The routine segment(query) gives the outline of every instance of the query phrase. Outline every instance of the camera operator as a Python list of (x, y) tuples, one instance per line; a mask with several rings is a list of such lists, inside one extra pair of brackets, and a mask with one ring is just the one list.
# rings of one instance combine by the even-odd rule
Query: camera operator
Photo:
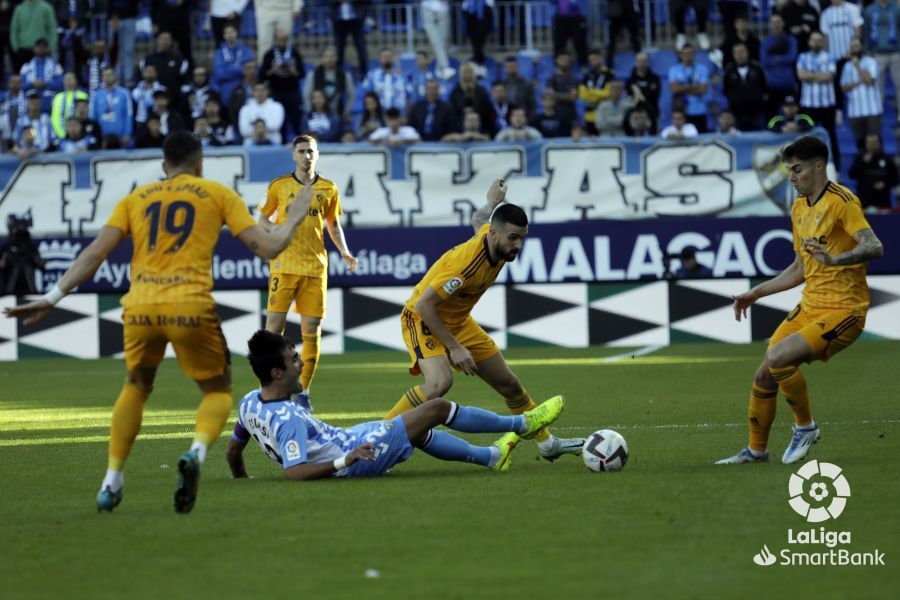
[(9, 231), (9, 240), (0, 247), (0, 271), (4, 275), (0, 291), (0, 295), (13, 294), (17, 297), (37, 293), (35, 282), (35, 269), (44, 268), (45, 262), (41, 257), (31, 237), (29, 229), (32, 225), (32, 220), (30, 216), (20, 218), (13, 214), (7, 216), (7, 227)]

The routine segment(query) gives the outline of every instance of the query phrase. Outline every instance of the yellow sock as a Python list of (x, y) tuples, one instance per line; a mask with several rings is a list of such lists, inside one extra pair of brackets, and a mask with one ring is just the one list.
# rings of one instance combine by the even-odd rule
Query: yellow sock
[(225, 392), (221, 391), (204, 394), (196, 415), (196, 424), (195, 441), (201, 442), (208, 447), (218, 438), (226, 423), (231, 411), (232, 401), (231, 391)]
[(143, 407), (150, 393), (142, 390), (126, 382), (115, 404), (111, 419), (110, 438), (108, 448), (108, 468), (112, 470), (121, 471), (141, 426)]
[[(538, 406), (530, 397), (524, 389), (520, 395), (510, 398), (504, 398), (510, 412), (515, 415), (521, 414)], [(550, 433), (549, 428), (545, 428), (533, 438), (537, 442), (544, 442), (550, 438)]]
[(319, 344), (320, 340), (320, 334), (302, 334), (301, 338), (302, 340), (301, 357), (303, 364), (300, 379), (304, 389), (308, 390), (314, 377), (317, 367), (320, 354)]
[(748, 411), (749, 427), (749, 446), (751, 450), (761, 452), (767, 449), (767, 443), (770, 429), (775, 417), (776, 407), (777, 388), (769, 390), (758, 387), (754, 385), (751, 392)]
[(805, 378), (796, 366), (782, 368), (770, 368), (770, 372), (781, 389), (786, 400), (794, 414), (794, 423), (799, 426), (807, 425), (812, 422), (811, 411)]
[(428, 400), (422, 392), (420, 386), (415, 386), (405, 392), (401, 398), (389, 412), (385, 417), (386, 421), (413, 409)]

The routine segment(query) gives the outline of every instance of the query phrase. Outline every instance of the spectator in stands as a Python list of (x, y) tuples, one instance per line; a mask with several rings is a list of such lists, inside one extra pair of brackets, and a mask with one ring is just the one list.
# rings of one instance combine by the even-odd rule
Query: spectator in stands
[(314, 90), (312, 94), (312, 106), (305, 116), (302, 131), (313, 134), (319, 142), (330, 143), (336, 143), (340, 141), (342, 134), (342, 118), (332, 112), (324, 93), (320, 90)]
[(623, 82), (619, 80), (612, 80), (609, 85), (609, 97), (601, 102), (597, 108), (595, 115), (595, 130), (602, 136), (625, 136), (625, 130), (624, 126), (626, 115), (636, 104), (635, 100), (629, 96), (625, 95)]
[(514, 56), (508, 56), (504, 63), (505, 78), (502, 80), (506, 87), (508, 101), (513, 105), (520, 106), (524, 108), (529, 119), (535, 115), (536, 99), (534, 84), (520, 75), (519, 70), (518, 59)]
[(676, 30), (676, 40), (675, 47), (676, 51), (680, 51), (687, 43), (685, 32), (686, 11), (689, 6), (693, 8), (696, 19), (697, 37), (697, 42), (701, 49), (708, 50), (710, 46), (710, 42), (706, 30), (708, 15), (708, 0), (671, 0), (671, 7), (674, 14), (674, 18)]
[(90, 118), (99, 123), (104, 138), (110, 135), (116, 135), (122, 144), (126, 146), (130, 143), (133, 129), (133, 115), (131, 94), (125, 88), (118, 85), (116, 71), (111, 67), (107, 67), (102, 71), (103, 87), (92, 96), (90, 102)]
[[(212, 72), (212, 88), (218, 92), (224, 105), (229, 105), (232, 93), (242, 83), (251, 87), (256, 81), (256, 68), (255, 61), (252, 51), (238, 40), (238, 31), (236, 27), (227, 24), (223, 31), (223, 41), (216, 50)], [(251, 70), (253, 71), (253, 80), (249, 81), (246, 74)], [(243, 100), (250, 96), (253, 92), (248, 92)]]
[(683, 109), (673, 109), (671, 116), (671, 124), (663, 129), (660, 135), (663, 139), (670, 140), (683, 140), (697, 137), (699, 132), (696, 126), (688, 120), (688, 116)]
[(54, 150), (69, 154), (81, 153), (94, 150), (99, 149), (101, 143), (97, 139), (84, 133), (82, 123), (75, 117), (73, 116), (67, 119), (64, 130), (64, 136), (55, 142), (54, 146)]
[(223, 116), (221, 102), (215, 97), (210, 97), (206, 100), (204, 115), (212, 136), (216, 138), (221, 145), (229, 145), (237, 143), (236, 135), (233, 127), (227, 119)]
[(555, 93), (557, 111), (572, 122), (577, 121), (575, 102), (578, 97), (579, 81), (572, 73), (572, 60), (570, 54), (562, 53), (555, 56), (555, 70), (553, 75), (547, 80), (545, 89)]
[(798, 53), (806, 52), (808, 48), (808, 39), (811, 34), (819, 31), (819, 11), (806, 0), (789, 0), (779, 8), (779, 13), (784, 20), (786, 30), (797, 39)]
[(768, 85), (766, 75), (761, 66), (757, 61), (750, 60), (747, 47), (740, 43), (733, 46), (733, 64), (726, 69), (723, 79), (723, 88), (731, 110), (737, 119), (737, 127), (743, 131), (757, 131), (765, 128), (765, 112), (767, 104)]
[(556, 109), (556, 95), (551, 91), (545, 90), (542, 95), (543, 111), (532, 120), (531, 125), (541, 133), (544, 138), (554, 138), (567, 137), (571, 134), (572, 126), (572, 121), (565, 116), (560, 114)]
[(90, 49), (90, 53), (86, 60), (81, 73), (81, 81), (86, 85), (88, 93), (92, 94), (102, 87), (102, 72), (104, 68), (110, 67), (115, 68), (118, 60), (118, 35), (114, 34), (114, 42), (112, 48), (108, 48), (106, 40), (101, 38), (95, 39), (91, 44)]
[(586, 131), (594, 135), (598, 134), (595, 124), (595, 113), (600, 103), (609, 97), (610, 90), (609, 84), (616, 77), (605, 64), (603, 52), (600, 48), (594, 48), (588, 54), (588, 67), (578, 88), (578, 98), (584, 103)]
[(895, 0), (877, 0), (870, 3), (865, 10), (865, 30), (863, 40), (868, 51), (873, 54), (879, 69), (878, 79), (882, 101), (884, 102), (888, 70), (893, 84), (896, 115), (900, 125), (900, 4)]
[(426, 84), (429, 80), (437, 78), (436, 74), (429, 66), (430, 61), (427, 53), (421, 50), (416, 52), (415, 57), (415, 66), (411, 73), (408, 73), (405, 78), (406, 82), (407, 100), (410, 106), (417, 101), (425, 96)]
[(323, 51), (321, 57), (321, 64), (305, 77), (303, 87), (303, 104), (308, 109), (312, 104), (312, 91), (318, 90), (324, 93), (332, 113), (341, 116), (345, 128), (351, 124), (351, 109), (354, 103), (356, 91), (352, 76), (346, 71), (338, 66), (336, 49), (332, 46), (328, 46)]
[(654, 124), (654, 130), (659, 116), (659, 101), (662, 90), (660, 77), (650, 69), (650, 61), (647, 52), (641, 52), (635, 55), (635, 64), (631, 73), (626, 81), (626, 88), (637, 101), (646, 107), (649, 115)]
[(750, 61), (759, 62), (761, 54), (761, 45), (760, 41), (750, 29), (748, 20), (745, 16), (736, 20), (734, 24), (734, 34), (730, 37), (726, 37), (721, 47), (723, 58), (722, 68), (726, 69), (734, 64), (734, 47), (742, 43), (747, 49)]
[(36, 145), (37, 139), (37, 132), (35, 126), (29, 125), (22, 128), (12, 151), (20, 160), (24, 160), (45, 151)]
[(62, 139), (66, 134), (66, 125), (67, 121), (74, 113), (74, 108), (76, 99), (88, 100), (88, 94), (78, 88), (78, 81), (75, 73), (68, 72), (63, 75), (63, 90), (59, 92), (53, 97), (51, 109), (51, 122), (53, 126), (55, 137)]
[(10, 45), (10, 28), (13, 12), (16, 5), (9, 0), (0, 0), (0, 82), (6, 81), (6, 57), (8, 53), (10, 60), (15, 63), (14, 54)]
[(58, 61), (65, 72), (81, 73), (88, 56), (84, 41), (85, 29), (75, 16), (68, 16), (64, 19), (59, 19), (60, 26), (58, 30), (57, 41), (57, 55)]
[(27, 91), (35, 89), (41, 93), (43, 111), (49, 112), (52, 104), (52, 100), (56, 93), (62, 90), (63, 76), (63, 69), (59, 64), (49, 53), (48, 40), (40, 39), (35, 43), (33, 57), (23, 65), (20, 71), (23, 87)]
[(101, 148), (104, 150), (116, 150), (122, 148), (122, 143), (120, 139), (116, 135), (112, 134), (107, 134), (109, 135), (104, 135), (101, 144)]
[(636, 54), (641, 52), (641, 42), (639, 28), (640, 10), (641, 2), (637, 0), (610, 0), (607, 4), (607, 17), (609, 21), (609, 42), (606, 63), (608, 68), (613, 69), (616, 49), (616, 43), (622, 29), (627, 29), (632, 52)]
[(164, 137), (176, 131), (181, 131), (187, 129), (184, 119), (178, 111), (171, 109), (171, 102), (169, 93), (163, 86), (153, 92), (154, 107), (153, 112), (159, 117), (160, 123), (160, 131)]
[(358, 71), (360, 79), (364, 78), (368, 70), (368, 58), (364, 30), (364, 13), (367, 2), (363, 0), (329, 0), (332, 7), (332, 21), (337, 51), (337, 63), (341, 69), (347, 68), (345, 61), (345, 48), (348, 35), (352, 37), (354, 46), (356, 50)]
[(555, 57), (567, 51), (568, 40), (571, 40), (580, 66), (586, 65), (588, 58), (587, 29), (587, 0), (555, 0), (556, 7), (555, 16), (553, 20), (553, 52)]
[(214, 91), (210, 82), (208, 69), (205, 66), (199, 65), (194, 67), (192, 74), (192, 79), (191, 83), (182, 86), (180, 95), (183, 101), (181, 112), (192, 121), (197, 118), (203, 116), (205, 109), (206, 102), (209, 98), (214, 96), (218, 98), (218, 92)]
[(447, 48), (450, 32), (450, 17), (448, 0), (421, 0), (421, 14), (424, 28), (435, 57), (437, 66), (436, 73), (441, 79), (447, 80), (453, 77), (457, 72), (450, 66)]
[(159, 116), (152, 112), (149, 112), (145, 126), (140, 129), (136, 137), (135, 147), (139, 149), (150, 148), (161, 148), (165, 137), (161, 132), (161, 124)]
[(489, 120), (482, 125), (486, 132), (493, 136), (508, 125), (508, 115), (511, 105), (508, 100), (506, 87), (503, 82), (498, 81), (493, 84), (490, 100), (490, 106), (491, 108)]
[(645, 103), (640, 103), (630, 110), (625, 119), (624, 128), (625, 135), (629, 137), (649, 137), (656, 136), (657, 131), (655, 124)]
[(473, 52), (472, 62), (476, 64), (477, 74), (482, 77), (487, 73), (484, 66), (486, 57), (484, 51), (487, 39), (493, 27), (493, 21), (495, 4), (494, 0), (462, 0), (462, 13), (465, 20), (466, 30), (472, 46)]
[(527, 115), (525, 109), (521, 107), (511, 107), (510, 112), (509, 125), (503, 129), (496, 135), (495, 140), (499, 141), (520, 142), (527, 142), (543, 139), (541, 132), (527, 124)]
[(261, 72), (263, 81), (268, 82), (273, 100), (281, 104), (284, 108), (285, 116), (282, 128), (282, 139), (291, 139), (300, 132), (301, 116), (301, 107), (300, 82), (305, 73), (305, 66), (300, 52), (290, 45), (290, 36), (286, 30), (279, 28), (276, 33), (274, 45), (266, 52), (262, 63)]
[(849, 171), (850, 178), (857, 180), (857, 194), (864, 208), (872, 210), (891, 210), (891, 189), (900, 183), (897, 167), (892, 157), (884, 153), (880, 135), (876, 133), (871, 133), (865, 136), (864, 150), (857, 154)]
[(820, 19), (820, 28), (827, 41), (826, 46), (830, 59), (836, 63), (836, 76), (834, 81), (836, 106), (839, 110), (844, 108), (844, 96), (841, 90), (840, 79), (844, 66), (850, 58), (851, 54), (850, 44), (853, 38), (861, 36), (864, 22), (860, 9), (857, 5), (841, 0), (831, 0), (831, 5), (823, 9)]
[(22, 67), (34, 57), (34, 48), (39, 40), (43, 40), (49, 44), (50, 52), (55, 55), (57, 48), (57, 20), (52, 6), (44, 0), (25, 0), (14, 8), (10, 25), (10, 45), (13, 53), (12, 58), (14, 72), (20, 72)]
[(482, 122), (488, 122), (490, 115), (490, 100), (488, 92), (476, 81), (476, 65), (470, 62), (461, 66), (459, 80), (449, 96), (449, 100), (456, 122), (456, 130), (461, 129), (464, 115), (467, 107), (476, 111), (481, 118)]
[(90, 118), (89, 109), (90, 107), (88, 98), (77, 98), (74, 104), (74, 117), (80, 121), (84, 135), (94, 138), (97, 142), (98, 149), (102, 141), (103, 133), (101, 126), (98, 122)]
[(7, 152), (14, 144), (18, 121), (20, 117), (26, 113), (27, 109), (26, 95), (22, 87), (21, 76), (13, 72), (7, 82), (7, 89), (0, 92), (0, 137), (2, 137), (2, 147), (0, 151)]
[(717, 126), (716, 133), (720, 135), (731, 136), (740, 135), (741, 131), (736, 126), (736, 120), (734, 112), (729, 109), (724, 109), (719, 114), (717, 120)]
[(700, 263), (696, 259), (696, 255), (697, 249), (693, 246), (686, 246), (680, 254), (681, 265), (674, 275), (678, 279), (686, 279), (709, 278), (713, 276), (713, 271), (708, 267)]
[(768, 121), (767, 128), (771, 131), (778, 133), (803, 133), (809, 131), (815, 126), (815, 122), (809, 115), (799, 112), (799, 106), (794, 96), (786, 96), (782, 102), (781, 113), (773, 117)]
[(707, 103), (707, 94), (709, 86), (709, 73), (706, 65), (694, 63), (694, 48), (686, 43), (679, 52), (679, 63), (669, 68), (668, 78), (673, 97), (673, 105), (683, 110), (689, 122), (694, 125), (699, 133), (704, 133), (708, 130), (707, 125), (708, 108)]
[(403, 125), (403, 119), (399, 109), (393, 107), (386, 110), (385, 116), (386, 116), (387, 125), (374, 130), (368, 137), (369, 141), (375, 144), (382, 144), (393, 147), (399, 147), (414, 143), (420, 142), (421, 139), (418, 133), (414, 128), (407, 125)]
[(390, 108), (396, 108), (404, 112), (407, 107), (407, 99), (405, 82), (399, 66), (395, 64), (393, 50), (384, 47), (379, 54), (380, 66), (369, 71), (362, 85), (364, 90), (373, 92), (378, 96), (381, 106), (386, 110)]
[(135, 87), (131, 93), (134, 106), (134, 120), (139, 129), (146, 123), (149, 113), (152, 109), (154, 104), (153, 95), (155, 91), (164, 87), (157, 79), (157, 68), (152, 64), (147, 64), (142, 67), (142, 79)]
[[(197, 0), (151, 0), (151, 18), (155, 27), (154, 32), (170, 34), (169, 47), (173, 38), (177, 42), (178, 52), (185, 61), (191, 61), (193, 56), (192, 45), (192, 22), (191, 15)], [(157, 64), (161, 81), (169, 90), (178, 90), (183, 81), (169, 81), (168, 74)], [(185, 66), (181, 77), (186, 77), (189, 66)]]
[[(56, 139), (53, 129), (49, 113), (42, 110), (42, 97), (40, 92), (34, 88), (26, 92), (27, 104), (25, 114), (20, 116), (17, 123), (16, 142), (19, 149), (46, 151)], [(26, 130), (30, 131), (23, 134)]]
[(265, 120), (261, 119), (256, 119), (251, 125), (252, 128), (249, 136), (245, 136), (244, 141), (244, 146), (248, 147), (265, 146), (272, 146), (274, 143), (268, 130)]
[(167, 30), (162, 30), (156, 38), (154, 51), (143, 58), (139, 63), (142, 73), (146, 66), (154, 66), (156, 70), (156, 78), (160, 84), (168, 89), (174, 103), (178, 101), (181, 87), (187, 81), (189, 70), (189, 60), (176, 52), (172, 46), (172, 34)]
[(386, 125), (383, 109), (377, 95), (373, 92), (366, 92), (363, 99), (363, 109), (360, 118), (359, 124), (356, 130), (356, 138), (360, 140), (366, 140), (372, 132)]
[(288, 36), (286, 46), (293, 46), (292, 39), (293, 24), (299, 18), (303, 5), (303, 0), (255, 0), (257, 47), (258, 58), (261, 58), (271, 49), (280, 29), (285, 29)]
[(238, 31), (240, 30), (242, 18), (242, 14), (250, 0), (210, 0), (209, 7), (210, 22), (214, 40), (215, 47), (217, 48), (224, 42), (224, 30), (227, 25), (233, 27)]
[(110, 34), (117, 37), (119, 50), (117, 55), (116, 68), (117, 79), (126, 87), (131, 88), (134, 82), (134, 48), (136, 37), (136, 27), (138, 3), (130, 0), (109, 0), (109, 22)]
[(284, 121), (285, 110), (283, 106), (269, 97), (269, 88), (265, 82), (257, 82), (253, 88), (253, 97), (240, 109), (238, 121), (241, 136), (247, 138), (253, 134), (256, 121), (261, 119), (265, 122), (268, 138), (276, 145), (282, 143), (281, 131)]
[(205, 148), (222, 146), (222, 142), (217, 137), (213, 135), (210, 129), (209, 124), (205, 117), (201, 116), (194, 120), (193, 131), (194, 136), (200, 141), (201, 145)]
[[(726, 39), (735, 37), (738, 20), (743, 19), (745, 22), (749, 17), (749, 4), (748, 0), (718, 0), (718, 10), (724, 30), (724, 36)], [(726, 56), (730, 56), (730, 52), (726, 52), (722, 49)], [(758, 55), (753, 59), (758, 60)]]
[(452, 132), (444, 136), (441, 141), (446, 142), (466, 143), (488, 141), (492, 138), (485, 133), (481, 119), (478, 113), (473, 110), (469, 110), (464, 114), (463, 121), (463, 127), (461, 132)]
[(777, 14), (770, 16), (770, 34), (763, 39), (760, 51), (760, 63), (765, 73), (769, 86), (769, 100), (768, 111), (770, 115), (776, 111), (785, 97), (796, 95), (797, 90), (796, 71), (796, 63), (798, 55), (797, 40), (785, 31), (785, 26), (783, 18)]
[(840, 79), (841, 87), (846, 96), (846, 112), (858, 148), (862, 148), (868, 134), (880, 134), (883, 108), (878, 82), (878, 65), (873, 57), (865, 54), (861, 40), (855, 37), (851, 43), (851, 58), (845, 63)]
[(253, 89), (258, 81), (258, 74), (255, 62), (248, 62), (243, 65), (242, 72), (242, 81), (232, 92), (227, 105), (227, 117), (229, 121), (234, 124), (238, 123), (240, 110), (253, 95)]
[(810, 35), (808, 40), (809, 50), (798, 55), (797, 72), (801, 88), (801, 96), (800, 101), (803, 112), (809, 115), (817, 125), (824, 127), (829, 133), (832, 156), (836, 167), (840, 169), (840, 149), (837, 138), (835, 122), (836, 106), (834, 82), (836, 71), (835, 62), (830, 59), (825, 47), (825, 39), (823, 33), (815, 32)]
[(409, 113), (408, 121), (410, 126), (414, 127), (419, 133), (423, 141), (435, 142), (440, 140), (446, 135), (456, 129), (456, 123), (450, 104), (440, 98), (440, 84), (435, 78), (426, 83), (425, 97), (414, 103)]

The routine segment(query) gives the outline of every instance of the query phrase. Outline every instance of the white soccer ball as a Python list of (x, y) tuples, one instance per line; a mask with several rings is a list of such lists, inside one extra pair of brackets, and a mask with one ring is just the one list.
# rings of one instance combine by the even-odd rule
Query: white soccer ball
[(583, 460), (588, 469), (595, 472), (612, 471), (620, 471), (626, 464), (628, 457), (628, 448), (625, 438), (615, 431), (606, 429), (596, 431), (587, 438), (584, 445), (582, 455)]

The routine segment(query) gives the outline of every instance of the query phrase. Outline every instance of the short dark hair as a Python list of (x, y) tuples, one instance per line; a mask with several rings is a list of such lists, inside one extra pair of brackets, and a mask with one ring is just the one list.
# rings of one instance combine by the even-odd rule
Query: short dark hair
[(782, 160), (788, 160), (795, 159), (801, 161), (806, 161), (816, 159), (821, 159), (826, 162), (829, 160), (829, 150), (825, 142), (814, 136), (807, 135), (784, 147), (781, 152)]
[(505, 203), (495, 209), (491, 217), (491, 225), (494, 226), (498, 225), (509, 224), (520, 227), (524, 227), (528, 225), (528, 219), (524, 210), (517, 205)]
[(262, 386), (271, 384), (273, 380), (271, 374), (272, 368), (285, 369), (286, 367), (283, 356), (283, 350), (288, 347), (293, 347), (293, 343), (285, 336), (265, 330), (258, 330), (248, 341), (248, 359), (252, 369)]
[(202, 146), (199, 140), (189, 131), (175, 131), (168, 135), (163, 143), (163, 152), (165, 162), (172, 166), (179, 166), (198, 161), (202, 156)]
[(399, 109), (395, 107), (391, 107), (385, 112), (385, 116), (388, 118), (400, 118), (401, 114)]
[(302, 134), (294, 137), (291, 144), (292, 150), (297, 144), (303, 143), (318, 144), (317, 139), (311, 134)]

